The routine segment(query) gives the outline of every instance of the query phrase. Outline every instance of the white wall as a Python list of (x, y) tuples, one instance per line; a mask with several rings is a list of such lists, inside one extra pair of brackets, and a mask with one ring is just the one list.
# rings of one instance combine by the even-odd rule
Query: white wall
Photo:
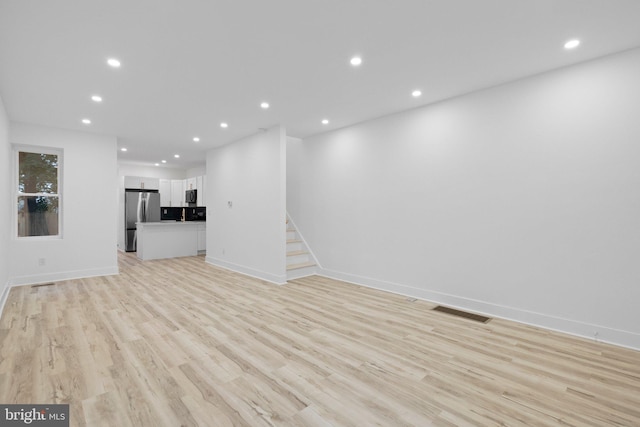
[[(10, 143), (59, 148), (63, 150), (62, 203), (62, 239), (45, 240), (11, 239), (10, 274), (12, 284), (37, 283), (71, 278), (113, 274), (118, 273), (116, 248), (117, 166), (116, 138), (11, 122), (10, 130)], [(45, 266), (39, 266), (39, 258), (45, 259)]]
[(12, 183), (11, 176), (12, 167), (11, 162), (11, 149), (9, 141), (9, 122), (2, 99), (0, 97), (0, 200), (6, 201), (0, 204), (0, 310), (7, 295), (4, 291), (8, 291), (9, 269), (10, 240), (11, 220), (10, 210), (15, 204), (10, 203)]
[(299, 163), (289, 170), (288, 211), (322, 264), (327, 275), (443, 303), (586, 336), (636, 348), (640, 348), (640, 135), (640, 50), (635, 50), (575, 66), (310, 138), (291, 148)]
[(186, 171), (185, 178), (190, 178), (207, 175), (206, 174), (206, 165), (202, 167), (200, 167), (187, 169)]
[(127, 161), (118, 161), (118, 176), (137, 176), (164, 179), (185, 179), (199, 176), (206, 175), (206, 166), (186, 169), (172, 168), (160, 166), (157, 167), (126, 162)]
[(286, 142), (286, 160), (287, 178), (286, 183), (287, 201), (286, 201), (288, 213), (298, 213), (300, 210), (300, 187), (301, 171), (299, 170), (301, 163), (301, 157), (304, 151), (304, 141), (301, 139), (288, 136)]
[(127, 176), (134, 176), (164, 179), (184, 179), (188, 177), (185, 169), (173, 168), (159, 166), (159, 167), (136, 164), (120, 161), (118, 164), (118, 176), (122, 177)]
[[(276, 283), (286, 283), (286, 220), (286, 138), (284, 129), (278, 126), (228, 145), (207, 152), (207, 182), (205, 187), (207, 204), (207, 262)], [(233, 207), (227, 206), (230, 200)]]

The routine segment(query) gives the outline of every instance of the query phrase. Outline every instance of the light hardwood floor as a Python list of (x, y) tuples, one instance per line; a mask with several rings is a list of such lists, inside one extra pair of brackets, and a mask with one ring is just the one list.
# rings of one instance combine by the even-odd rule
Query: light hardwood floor
[(640, 353), (497, 319), (484, 324), (432, 311), (432, 304), (320, 277), (301, 279), (280, 287), (207, 265), (202, 257), (140, 262), (134, 256), (120, 254), (121, 275), (59, 282), (51, 286), (12, 288), (0, 322), (0, 403), (69, 403), (73, 426), (283, 426), (475, 426), (640, 425)]

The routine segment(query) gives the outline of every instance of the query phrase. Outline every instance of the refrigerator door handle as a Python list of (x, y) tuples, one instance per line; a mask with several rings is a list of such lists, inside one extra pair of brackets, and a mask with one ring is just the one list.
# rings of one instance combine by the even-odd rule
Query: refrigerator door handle
[(142, 209), (141, 214), (142, 218), (142, 222), (146, 222), (147, 220), (147, 208), (148, 198), (146, 193), (141, 193), (142, 201)]
[(142, 194), (141, 192), (138, 196), (137, 211), (137, 222), (142, 222), (142, 217), (143, 203)]

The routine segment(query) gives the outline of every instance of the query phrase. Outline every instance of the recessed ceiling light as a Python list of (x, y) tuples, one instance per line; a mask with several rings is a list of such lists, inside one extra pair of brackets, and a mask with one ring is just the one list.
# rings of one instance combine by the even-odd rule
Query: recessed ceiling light
[(412, 96), (415, 97), (420, 97), (422, 94), (423, 93), (419, 90), (415, 90), (412, 92)]
[(200, 138), (198, 137), (194, 137), (193, 140), (195, 142), (199, 142), (200, 140)]
[(95, 102), (102, 102), (102, 97), (98, 95), (94, 95), (90, 98)]
[(82, 119), (82, 123), (86, 125), (87, 125), (91, 124), (91, 120), (86, 118), (84, 119)]
[(157, 166), (161, 165), (158, 163), (153, 164), (156, 166)]
[(123, 147), (120, 149), (122, 152), (126, 152), (127, 150), (127, 148)]
[(268, 109), (270, 107), (269, 103), (265, 102), (262, 102), (260, 105), (262, 109)]
[(324, 125), (325, 125), (329, 124), (329, 120), (327, 119), (323, 119), (321, 123)]
[(352, 58), (351, 58), (350, 62), (352, 66), (357, 66), (361, 65), (362, 61), (362, 60), (360, 57), (356, 56)]
[(564, 45), (564, 48), (567, 49), (573, 49), (579, 46), (580, 44), (580, 40), (576, 39), (575, 39), (567, 41)]
[(107, 60), (108, 65), (114, 68), (118, 68), (122, 65), (121, 64), (119, 60), (114, 58), (111, 58)]
[(163, 164), (168, 162), (165, 160), (161, 160), (161, 164), (162, 162)]
[(174, 156), (175, 158), (179, 158), (181, 156), (179, 154), (175, 154)]
[(220, 127), (223, 128), (227, 128), (228, 126), (229, 125), (225, 122), (221, 122), (223, 123), (220, 123)]

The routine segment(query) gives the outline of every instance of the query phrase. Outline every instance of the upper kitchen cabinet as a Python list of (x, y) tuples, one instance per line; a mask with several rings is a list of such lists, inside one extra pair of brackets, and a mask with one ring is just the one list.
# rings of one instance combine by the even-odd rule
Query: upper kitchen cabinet
[(196, 179), (197, 199), (197, 206), (200, 207), (205, 207), (206, 205), (205, 192), (205, 188), (206, 176), (197, 176)]
[(125, 189), (138, 189), (159, 190), (159, 179), (157, 178), (140, 177), (132, 176), (124, 176), (124, 185)]
[(172, 192), (171, 191), (171, 180), (167, 179), (160, 179), (159, 182), (160, 202), (162, 207), (168, 207), (172, 206), (171, 203)]
[(175, 207), (180, 207), (185, 206), (185, 180), (171, 180), (171, 202), (170, 206)]
[(186, 179), (186, 186), (185, 190), (190, 190), (194, 189), (199, 190), (199, 189), (197, 186), (197, 178), (193, 177), (194, 178), (190, 178)]

